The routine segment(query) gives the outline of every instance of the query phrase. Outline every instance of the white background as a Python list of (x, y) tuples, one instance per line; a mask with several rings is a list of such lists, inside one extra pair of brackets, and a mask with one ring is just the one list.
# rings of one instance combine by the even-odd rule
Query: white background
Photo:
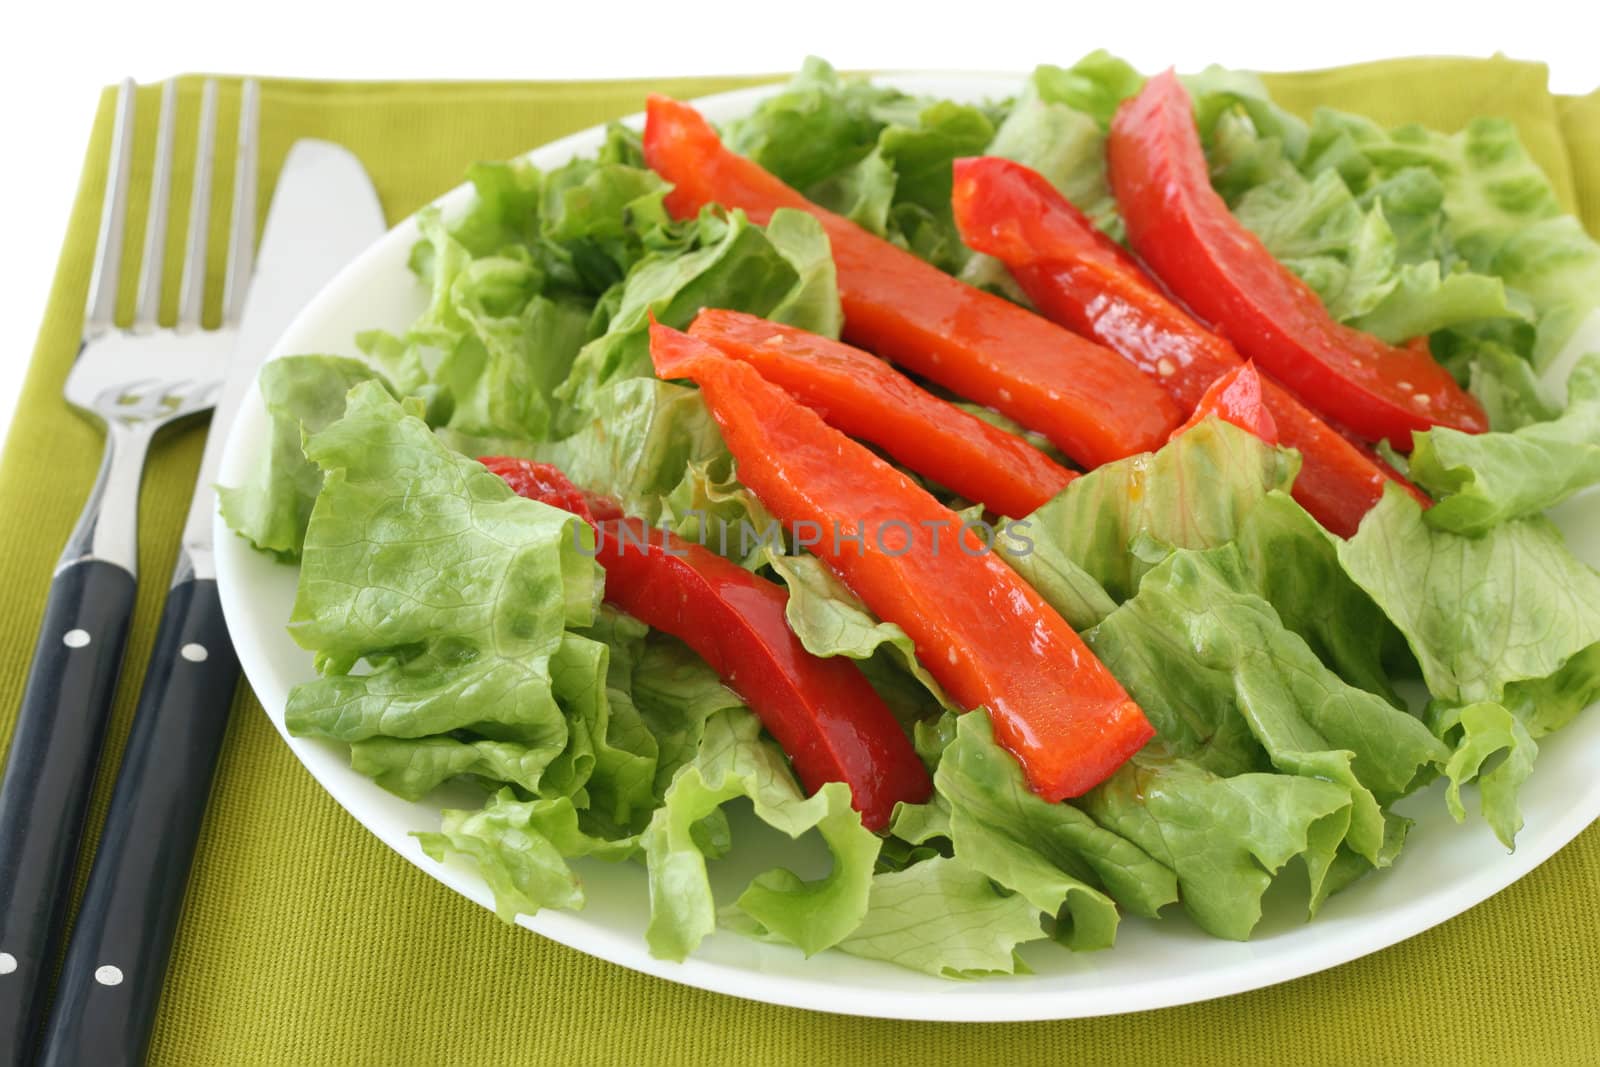
[(1106, 47), (1147, 71), (1173, 65), (1185, 70), (1213, 63), (1259, 69), (1300, 69), (1406, 54), (1508, 55), (1548, 62), (1554, 91), (1587, 92), (1600, 83), (1592, 4), (1543, 0), (1435, 4), (1390, 0), (1159, 3), (990, 0), (877, 4), (865, 0), (589, 2), (533, 0), (490, 6), (443, 0), (340, 3), (336, 0), (268, 0), (246, 5), (209, 0), (135, 0), (105, 5), (64, 0), (11, 0), (0, 15), (0, 347), (0, 427), (7, 425), (42, 315), (99, 90), (127, 74), (146, 82), (196, 70), (326, 78), (570, 78), (766, 72), (792, 69), (813, 52), (843, 68), (1023, 70), (1039, 62), (1069, 63), (1092, 48)]

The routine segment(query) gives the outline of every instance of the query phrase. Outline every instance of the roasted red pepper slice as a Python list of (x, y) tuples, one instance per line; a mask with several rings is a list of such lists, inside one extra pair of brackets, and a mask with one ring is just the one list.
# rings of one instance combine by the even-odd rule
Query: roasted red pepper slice
[(965, 284), (842, 217), (816, 206), (755, 163), (726, 149), (708, 123), (689, 106), (658, 96), (650, 98), (643, 147), (650, 166), (674, 185), (666, 206), (683, 218), (712, 203), (741, 209), (763, 224), (778, 207), (800, 208), (818, 218), (829, 235), (844, 309), (846, 339), (965, 397), (1002, 412), (1049, 438), (1074, 460), (1088, 467), (1159, 446), (1182, 417), (1168, 397), (1110, 352), (1002, 299)]
[(1270, 445), (1276, 445), (1279, 440), (1276, 422), (1264, 403), (1262, 379), (1251, 364), (1244, 363), (1218, 378), (1199, 400), (1189, 420), (1173, 433), (1175, 437), (1213, 415), (1253, 434)]
[(677, 331), (653, 324), (650, 350), (660, 376), (692, 378), (700, 388), (738, 465), (738, 477), (777, 518), (795, 528), (805, 522), (829, 532), (813, 547), (820, 559), (881, 618), (900, 625), (913, 640), (919, 660), (958, 704), (988, 708), (998, 740), (1019, 759), (1032, 790), (1051, 801), (1081, 794), (1101, 782), (1155, 733), (1137, 705), (1064, 620), (949, 510), (891, 465), (835, 429), (746, 364), (729, 359), (713, 346)]
[(727, 355), (753, 365), (766, 380), (776, 383), (838, 430), (881, 447), (898, 462), (998, 514), (1018, 519), (1032, 512), (1060, 492), (1076, 476), (1019, 437), (989, 423), (924, 390), (873, 355), (826, 337), (736, 311), (705, 309), (694, 320), (688, 333), (711, 343)]
[(570, 511), (596, 526), (596, 558), (606, 570), (605, 600), (650, 626), (681, 639), (700, 655), (752, 709), (786, 752), (808, 793), (833, 780), (847, 783), (864, 825), (878, 831), (888, 825), (896, 802), (923, 803), (932, 791), (929, 777), (901, 726), (852, 660), (842, 657), (819, 658), (808, 653), (786, 622), (787, 591), (702, 547), (623, 516), (613, 502), (584, 495), (554, 466), (501, 456), (481, 461), (520, 495)]
[(1315, 293), (1272, 256), (1259, 239), (1233, 216), (1211, 185), (1188, 94), (1171, 70), (1149, 80), (1139, 95), (1124, 103), (1113, 120), (1108, 143), (1109, 177), (1134, 251), (1185, 304), (1309, 406), (1370, 441), (1387, 438), (1399, 447), (1409, 448), (1411, 432), (1439, 424), (1474, 433), (1488, 428), (1483, 410), (1429, 354), (1390, 345), (1332, 319)]
[[(1216, 380), (1240, 367), (1243, 359), (1228, 341), (1207, 329), (1161, 292), (1160, 286), (1130, 255), (1104, 235), (1042, 176), (1015, 162), (990, 157), (956, 161), (953, 208), (964, 242), (1003, 261), (1041, 313), (1120, 352), (1168, 391), (1184, 410), (1192, 410)], [(1400, 484), (1426, 507), (1431, 501), (1379, 458), (1342, 436), (1265, 374), (1260, 375), (1263, 401), (1273, 417), (1282, 443), (1301, 451), (1303, 466), (1293, 488), (1295, 498), (1328, 529), (1345, 537), (1355, 532), (1363, 515), (1380, 499), (1388, 480)]]

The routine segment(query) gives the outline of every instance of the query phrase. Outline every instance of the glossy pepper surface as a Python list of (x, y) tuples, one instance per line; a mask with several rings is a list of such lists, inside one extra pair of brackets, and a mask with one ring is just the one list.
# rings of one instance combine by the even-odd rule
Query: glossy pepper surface
[(1262, 379), (1251, 364), (1245, 362), (1217, 379), (1197, 403), (1189, 420), (1174, 433), (1175, 437), (1213, 415), (1253, 434), (1268, 444), (1277, 445), (1279, 437), (1274, 417), (1264, 404)]
[(1175, 75), (1169, 71), (1149, 80), (1138, 95), (1124, 102), (1113, 120), (1107, 146), (1110, 181), (1134, 251), (1179, 299), (1305, 404), (1369, 441), (1387, 438), (1398, 447), (1409, 449), (1411, 432), (1441, 425), (1476, 433), (1488, 428), (1483, 410), (1430, 355), (1413, 347), (1393, 346), (1331, 318), (1316, 293), (1273, 257), (1260, 240), (1235, 218), (1211, 186), (1189, 96)]
[(886, 827), (897, 802), (924, 802), (932, 790), (929, 776), (898, 721), (852, 661), (843, 657), (819, 658), (808, 653), (786, 622), (787, 590), (700, 546), (622, 515), (614, 502), (582, 493), (555, 467), (522, 459), (491, 457), (481, 461), (520, 495), (575, 513), (596, 528), (596, 559), (604, 568), (606, 602), (652, 627), (681, 639), (703, 658), (752, 709), (788, 755), (803, 786), (810, 793), (829, 780), (846, 782), (864, 824), (875, 831)]
[(658, 374), (666, 378), (690, 378), (699, 385), (737, 463), (738, 477), (777, 518), (797, 529), (803, 522), (823, 532), (812, 549), (879, 618), (899, 624), (911, 638), (921, 662), (960, 707), (987, 707), (998, 741), (1018, 758), (1032, 790), (1051, 802), (1081, 794), (1105, 779), (1155, 733), (1140, 709), (1064, 620), (956, 516), (900, 471), (827, 424), (748, 365), (730, 359), (705, 342), (659, 325), (651, 326), (651, 352)]
[(1045, 435), (1073, 460), (1088, 467), (1157, 447), (1182, 419), (1172, 400), (1114, 353), (1002, 299), (961, 282), (850, 221), (813, 204), (757, 164), (726, 149), (708, 123), (689, 106), (657, 95), (649, 100), (643, 150), (650, 166), (675, 186), (665, 202), (674, 215), (688, 218), (710, 203), (741, 209), (760, 224), (782, 206), (807, 211), (821, 222), (830, 240), (844, 312), (845, 339)]
[(826, 337), (735, 311), (706, 309), (697, 316), (688, 332), (758, 370), (760, 374), (821, 415), (831, 427), (878, 446), (904, 466), (1003, 516), (1022, 519), (1052, 498), (1077, 476), (1022, 439), (928, 392), (873, 355)]
[[(1217, 380), (1243, 365), (1244, 360), (1227, 340), (1205, 327), (1169, 298), (1137, 261), (1104, 234), (1042, 176), (1016, 162), (990, 157), (956, 161), (953, 208), (964, 242), (1003, 261), (1041, 313), (1120, 352), (1166, 390), (1184, 411), (1192, 411)], [(1268, 375), (1261, 374), (1262, 401), (1274, 419), (1280, 442), (1301, 452), (1302, 468), (1293, 488), (1294, 497), (1328, 529), (1345, 537), (1354, 533), (1366, 511), (1377, 504), (1388, 481), (1399, 483), (1425, 507), (1432, 502), (1385, 462), (1326, 423)]]

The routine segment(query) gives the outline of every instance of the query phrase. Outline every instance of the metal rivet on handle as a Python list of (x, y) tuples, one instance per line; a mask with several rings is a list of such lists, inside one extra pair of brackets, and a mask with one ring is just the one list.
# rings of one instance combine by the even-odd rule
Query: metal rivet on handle
[(102, 965), (95, 970), (94, 977), (97, 982), (106, 986), (117, 986), (123, 981), (123, 972), (117, 967), (113, 965)]
[(88, 646), (91, 642), (91, 637), (88, 632), (80, 628), (74, 628), (63, 635), (63, 642), (67, 647), (76, 649)]
[(191, 662), (198, 663), (205, 661), (208, 657), (208, 650), (202, 645), (190, 642), (180, 648), (180, 653), (183, 658)]
[(15, 956), (8, 952), (0, 952), (0, 975), (4, 975), (14, 973), (18, 968), (18, 962)]

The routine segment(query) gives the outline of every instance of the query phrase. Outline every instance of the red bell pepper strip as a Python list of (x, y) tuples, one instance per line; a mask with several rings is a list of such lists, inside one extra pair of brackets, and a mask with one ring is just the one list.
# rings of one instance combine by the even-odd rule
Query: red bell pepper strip
[(1140, 94), (1124, 103), (1113, 120), (1108, 143), (1109, 178), (1133, 249), (1177, 297), (1307, 405), (1372, 442), (1386, 437), (1398, 447), (1409, 448), (1411, 432), (1442, 424), (1470, 433), (1488, 428), (1482, 407), (1429, 355), (1387, 343), (1333, 320), (1315, 293), (1272, 256), (1259, 239), (1233, 216), (1211, 185), (1188, 94), (1171, 70), (1149, 80)]
[(653, 324), (650, 349), (659, 376), (692, 378), (699, 386), (737, 463), (738, 477), (778, 519), (797, 529), (803, 522), (831, 532), (812, 547), (825, 564), (881, 618), (899, 624), (913, 640), (919, 660), (957, 703), (966, 708), (988, 707), (998, 741), (1019, 759), (1032, 790), (1051, 802), (1083, 793), (1105, 779), (1155, 733), (1140, 709), (1064, 620), (948, 510), (901, 472), (826, 423), (752, 368), (681, 332)]
[(708, 123), (689, 106), (654, 95), (649, 100), (643, 150), (650, 167), (675, 186), (665, 202), (675, 216), (688, 218), (710, 203), (743, 210), (761, 224), (780, 206), (803, 210), (819, 219), (830, 239), (844, 311), (846, 340), (1010, 417), (1050, 439), (1074, 460), (1088, 467), (1159, 446), (1182, 417), (1167, 397), (1110, 352), (998, 297), (969, 286), (847, 220), (813, 204), (757, 164), (726, 149)]
[(847, 783), (864, 825), (875, 831), (887, 826), (897, 802), (923, 803), (932, 791), (929, 776), (901, 726), (852, 660), (844, 657), (820, 658), (808, 653), (786, 622), (787, 591), (702, 547), (623, 516), (613, 501), (583, 495), (556, 467), (502, 456), (481, 461), (520, 495), (572, 512), (596, 527), (596, 557), (606, 571), (605, 600), (648, 625), (679, 638), (696, 651), (755, 712), (787, 754), (808, 793), (833, 780)]
[(736, 311), (705, 309), (693, 321), (688, 333), (714, 345), (726, 355), (747, 363), (842, 432), (878, 445), (898, 462), (998, 514), (1022, 519), (1052, 498), (1077, 476), (1019, 437), (989, 423), (924, 390), (883, 361), (863, 351), (815, 334)]
[[(1015, 162), (989, 157), (956, 161), (952, 209), (965, 243), (1002, 260), (1042, 314), (1121, 353), (1162, 386), (1184, 410), (1191, 410), (1217, 379), (1243, 365), (1242, 357), (1226, 339), (1207, 329), (1161, 292), (1159, 284), (1129, 254), (1103, 234), (1042, 176)], [(1301, 451), (1303, 466), (1292, 490), (1296, 499), (1327, 528), (1343, 537), (1354, 533), (1363, 515), (1378, 502), (1388, 481), (1399, 483), (1425, 507), (1432, 502), (1381, 459), (1351, 442), (1300, 403), (1268, 375), (1260, 375), (1263, 401), (1273, 417), (1282, 443)]]
[(1201, 398), (1188, 421), (1173, 432), (1175, 437), (1214, 415), (1258, 437), (1269, 445), (1276, 445), (1279, 440), (1276, 422), (1264, 403), (1262, 379), (1251, 364), (1243, 363), (1217, 379)]

